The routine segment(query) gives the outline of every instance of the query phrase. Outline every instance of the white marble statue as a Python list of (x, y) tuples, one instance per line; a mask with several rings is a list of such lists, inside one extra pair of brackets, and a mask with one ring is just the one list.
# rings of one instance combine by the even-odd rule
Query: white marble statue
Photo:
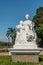
[(15, 43), (16, 44), (12, 47), (15, 48), (37, 48), (36, 41), (36, 33), (33, 31), (34, 27), (34, 23), (32, 21), (28, 20), (29, 19), (29, 15), (27, 13), (25, 17), (27, 19), (25, 21), (20, 21), (19, 25), (16, 26), (18, 31), (17, 32)]

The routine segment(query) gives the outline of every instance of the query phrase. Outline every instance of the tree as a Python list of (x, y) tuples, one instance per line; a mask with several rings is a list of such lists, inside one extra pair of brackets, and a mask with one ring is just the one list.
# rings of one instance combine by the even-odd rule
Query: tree
[(43, 48), (43, 7), (41, 7), (36, 10), (36, 14), (33, 18), (33, 22), (35, 23), (35, 27), (34, 27), (36, 31), (37, 35), (37, 42), (41, 48), (42, 46)]
[(12, 47), (15, 41), (16, 36), (16, 32), (15, 28), (8, 28), (6, 35), (9, 40), (10, 36), (12, 40), (12, 45), (11, 45)]

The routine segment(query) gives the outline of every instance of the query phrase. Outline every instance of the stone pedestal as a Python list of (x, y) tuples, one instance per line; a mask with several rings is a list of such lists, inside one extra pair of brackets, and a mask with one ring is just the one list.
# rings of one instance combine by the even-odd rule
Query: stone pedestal
[(12, 53), (12, 61), (15, 62), (19, 61), (20, 62), (39, 62), (39, 57), (36, 53), (36, 55), (32, 54), (33, 55), (29, 54), (31, 55), (24, 55), (26, 54), (22, 55), (24, 54), (18, 55), (20, 54), (13, 55)]
[(15, 62), (19, 61), (20, 62), (39, 62), (39, 56), (41, 48), (31, 49), (13, 49), (11, 48), (9, 49), (11, 54), (12, 54), (12, 61)]

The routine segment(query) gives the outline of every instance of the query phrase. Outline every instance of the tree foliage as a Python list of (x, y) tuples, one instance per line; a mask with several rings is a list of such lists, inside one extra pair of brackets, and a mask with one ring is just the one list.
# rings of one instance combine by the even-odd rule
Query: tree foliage
[(36, 14), (33, 18), (33, 22), (35, 23), (35, 28), (37, 35), (37, 43), (41, 43), (38, 45), (43, 47), (43, 7), (41, 7), (36, 10)]
[(8, 38), (8, 40), (11, 36), (12, 42), (12, 46), (14, 44), (16, 36), (16, 32), (15, 28), (8, 28), (6, 35)]

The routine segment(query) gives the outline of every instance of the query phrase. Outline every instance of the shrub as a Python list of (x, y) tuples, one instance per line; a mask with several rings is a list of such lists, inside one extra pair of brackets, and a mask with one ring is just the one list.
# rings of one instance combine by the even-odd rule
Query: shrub
[(11, 42), (0, 42), (0, 47), (10, 47), (11, 46)]
[(39, 61), (42, 62), (43, 60), (43, 55), (40, 55), (39, 57)]
[(0, 48), (0, 52), (8, 52), (8, 49), (6, 48)]

